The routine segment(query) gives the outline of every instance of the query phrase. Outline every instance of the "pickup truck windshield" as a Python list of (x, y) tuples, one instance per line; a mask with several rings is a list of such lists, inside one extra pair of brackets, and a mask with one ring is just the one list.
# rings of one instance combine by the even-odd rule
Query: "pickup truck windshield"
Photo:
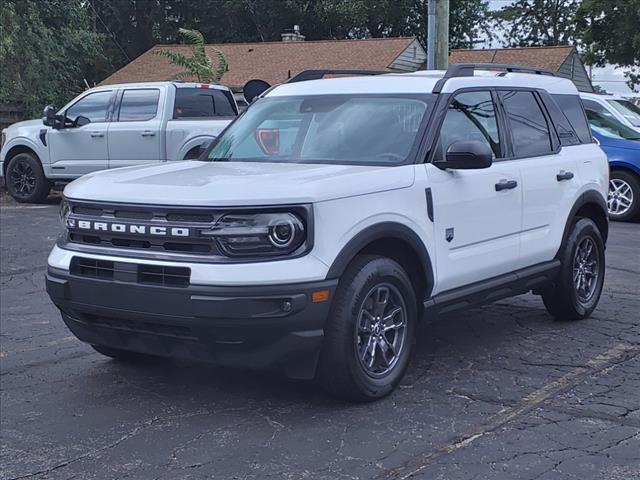
[(319, 95), (300, 97), (268, 97), (260, 99), (220, 136), (208, 153), (207, 158), (212, 161), (232, 161), (357, 164), (367, 165), (394, 165), (402, 163), (407, 159), (415, 142), (418, 130), (433, 99), (430, 95)]

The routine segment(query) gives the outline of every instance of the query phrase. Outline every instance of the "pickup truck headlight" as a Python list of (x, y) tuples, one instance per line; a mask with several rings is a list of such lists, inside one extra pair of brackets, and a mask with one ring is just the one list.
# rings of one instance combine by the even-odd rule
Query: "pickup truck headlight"
[(294, 254), (304, 245), (306, 238), (306, 231), (304, 222), (299, 216), (293, 213), (257, 213), (253, 214), (237, 213), (231, 213), (223, 216), (210, 231), (203, 232), (206, 236), (210, 236), (215, 238), (222, 252), (229, 256), (277, 256)]

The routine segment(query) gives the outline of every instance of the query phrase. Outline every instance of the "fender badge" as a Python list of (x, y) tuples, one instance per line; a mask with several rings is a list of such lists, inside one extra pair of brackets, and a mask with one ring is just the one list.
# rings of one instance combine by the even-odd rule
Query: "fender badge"
[(445, 238), (447, 242), (451, 242), (453, 240), (454, 236), (454, 228), (446, 228), (445, 234)]

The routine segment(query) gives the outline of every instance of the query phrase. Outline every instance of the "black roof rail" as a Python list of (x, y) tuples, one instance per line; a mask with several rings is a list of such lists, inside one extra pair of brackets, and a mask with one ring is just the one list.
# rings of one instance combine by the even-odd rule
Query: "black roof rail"
[(392, 73), (394, 73), (389, 71), (356, 70), (307, 70), (299, 72), (284, 83), (294, 83), (303, 81), (321, 79), (327, 75), (378, 75)]
[(439, 80), (434, 87), (433, 93), (440, 93), (444, 85), (448, 79), (458, 77), (463, 77), (474, 76), (475, 69), (490, 70), (504, 70), (505, 72), (530, 73), (542, 75), (557, 76), (556, 72), (547, 69), (535, 67), (512, 64), (484, 63), (465, 63), (463, 64), (453, 64), (449, 66), (443, 78)]

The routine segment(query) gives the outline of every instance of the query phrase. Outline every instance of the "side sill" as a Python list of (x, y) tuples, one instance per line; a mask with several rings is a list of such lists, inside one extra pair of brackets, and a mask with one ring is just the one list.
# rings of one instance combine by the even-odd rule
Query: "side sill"
[(551, 261), (542, 263), (513, 272), (440, 293), (424, 301), (425, 317), (427, 318), (492, 302), (505, 298), (522, 294), (549, 283), (557, 276), (560, 268), (560, 261), (556, 259)]

